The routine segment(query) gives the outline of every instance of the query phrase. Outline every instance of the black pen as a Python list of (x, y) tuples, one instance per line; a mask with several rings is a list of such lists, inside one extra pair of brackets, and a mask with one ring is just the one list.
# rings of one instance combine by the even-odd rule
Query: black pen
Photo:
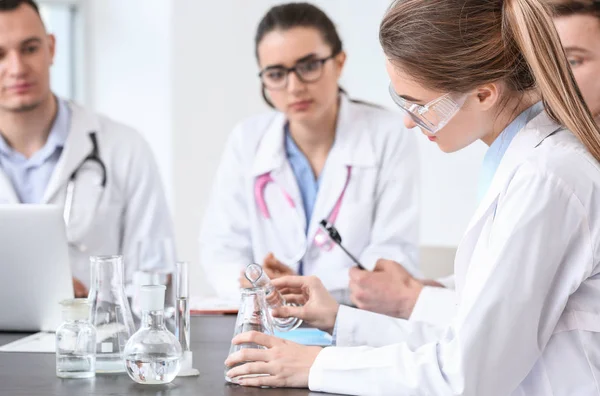
[(320, 223), (321, 228), (325, 231), (331, 240), (336, 243), (353, 262), (357, 265), (360, 270), (365, 270), (361, 263), (342, 245), (342, 240), (341, 236), (338, 231), (333, 224), (329, 223), (325, 218)]

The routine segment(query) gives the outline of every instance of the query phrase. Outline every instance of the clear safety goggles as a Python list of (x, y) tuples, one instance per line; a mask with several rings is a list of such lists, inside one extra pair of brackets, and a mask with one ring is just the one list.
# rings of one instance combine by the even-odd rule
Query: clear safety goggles
[(467, 95), (455, 95), (448, 93), (424, 105), (415, 104), (406, 100), (398, 95), (391, 84), (389, 86), (389, 92), (395, 104), (405, 111), (418, 126), (428, 131), (429, 133), (434, 134), (444, 127), (456, 114), (460, 109), (466, 100)]

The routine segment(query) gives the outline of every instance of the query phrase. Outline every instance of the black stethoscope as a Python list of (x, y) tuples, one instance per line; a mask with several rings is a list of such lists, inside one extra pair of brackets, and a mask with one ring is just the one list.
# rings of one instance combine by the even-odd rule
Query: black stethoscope
[(72, 173), (67, 184), (65, 203), (63, 214), (64, 221), (67, 226), (69, 225), (72, 210), (75, 187), (75, 181), (78, 172), (86, 162), (94, 162), (101, 168), (102, 174), (101, 188), (105, 189), (107, 182), (107, 172), (105, 164), (100, 157), (97, 139), (96, 132), (90, 132), (89, 135), (92, 145), (92, 151), (86, 156)]

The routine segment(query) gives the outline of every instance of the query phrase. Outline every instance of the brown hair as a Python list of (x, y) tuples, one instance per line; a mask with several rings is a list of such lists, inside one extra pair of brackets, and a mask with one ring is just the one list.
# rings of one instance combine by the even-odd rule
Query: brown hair
[(16, 9), (24, 4), (33, 8), (35, 12), (39, 15), (40, 14), (38, 4), (33, 0), (0, 0), (0, 12), (7, 11), (11, 11)]
[(551, 6), (554, 16), (588, 15), (594, 16), (600, 19), (600, 1), (596, 0), (547, 0), (546, 2)]
[(466, 93), (485, 83), (501, 81), (515, 94), (522, 94), (533, 89), (540, 93), (547, 113), (557, 122), (572, 131), (581, 141), (595, 158), (600, 162), (600, 131), (583, 99), (572, 74), (548, 9), (538, 0), (397, 0), (391, 6), (380, 26), (380, 41), (387, 58), (421, 84), (437, 91)]

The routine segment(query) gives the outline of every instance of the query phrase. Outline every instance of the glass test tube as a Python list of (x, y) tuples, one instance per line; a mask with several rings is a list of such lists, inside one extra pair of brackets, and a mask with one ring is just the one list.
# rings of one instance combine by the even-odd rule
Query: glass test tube
[(176, 335), (181, 345), (183, 352), (190, 351), (190, 320), (189, 297), (189, 289), (188, 280), (189, 262), (177, 262), (176, 265)]

